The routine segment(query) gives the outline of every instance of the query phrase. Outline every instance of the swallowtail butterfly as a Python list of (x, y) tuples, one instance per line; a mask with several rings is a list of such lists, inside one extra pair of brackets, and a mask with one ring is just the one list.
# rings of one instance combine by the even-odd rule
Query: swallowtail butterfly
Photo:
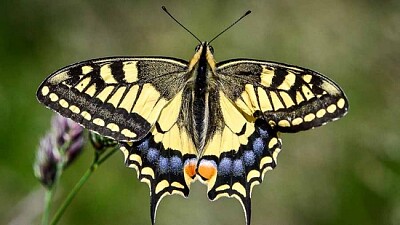
[(45, 79), (37, 91), (37, 97), (40, 102), (63, 116), (70, 118), (88, 129), (118, 141), (125, 158), (126, 165), (136, 169), (140, 181), (147, 183), (150, 189), (151, 220), (154, 225), (157, 206), (164, 195), (179, 194), (185, 197), (189, 196), (190, 184), (196, 180), (200, 180), (208, 186), (208, 199), (215, 200), (221, 197), (233, 197), (239, 200), (245, 212), (246, 224), (250, 225), (251, 201), (251, 193), (254, 186), (261, 183), (266, 172), (276, 167), (278, 153), (281, 151), (282, 143), (278, 133), (291, 133), (306, 130), (323, 125), (330, 121), (336, 120), (345, 115), (348, 109), (348, 102), (344, 93), (335, 82), (323, 75), (312, 70), (276, 62), (247, 59), (238, 59), (216, 62), (213, 55), (214, 51), (209, 42), (201, 42), (190, 61), (167, 57), (118, 57), (95, 59), (76, 63), (58, 70)]

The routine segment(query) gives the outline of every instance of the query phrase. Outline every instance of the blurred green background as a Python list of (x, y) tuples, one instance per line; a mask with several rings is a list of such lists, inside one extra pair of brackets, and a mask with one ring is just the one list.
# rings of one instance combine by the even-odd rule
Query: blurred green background
[[(278, 61), (314, 69), (327, 75), (341, 85), (350, 100), (350, 113), (343, 119), (312, 131), (282, 135), (284, 146), (279, 158), (279, 165), (274, 171), (267, 173), (263, 184), (254, 188), (252, 224), (304, 224), (308, 225), (361, 224), (400, 224), (400, 1), (338, 0), (334, 1), (288, 0), (253, 1), (69, 1), (19, 1), (0, 2), (0, 147), (0, 224), (39, 224), (44, 190), (33, 176), (32, 167), (39, 139), (49, 128), (52, 112), (36, 102), (35, 92), (41, 81), (52, 72), (68, 64), (92, 58), (121, 55), (144, 56), (151, 55), (170, 56), (189, 60), (193, 54), (196, 41), (169, 18), (160, 8), (163, 4), (184, 24), (202, 40), (208, 40), (248, 10), (253, 10), (252, 14), (214, 42), (215, 56), (218, 61), (242, 57)], [(148, 186), (137, 181), (135, 171), (124, 167), (122, 153), (117, 153), (99, 168), (82, 190), (67, 211), (59, 224), (150, 224)], [(244, 224), (244, 218), (240, 204), (234, 199), (222, 199), (212, 203), (207, 200), (205, 186), (197, 182), (192, 185), (190, 199), (177, 196), (165, 198), (160, 204), (157, 216), (157, 225), (178, 224)], [(64, 174), (55, 201), (56, 207), (91, 162), (93, 151), (89, 146), (77, 161)]]

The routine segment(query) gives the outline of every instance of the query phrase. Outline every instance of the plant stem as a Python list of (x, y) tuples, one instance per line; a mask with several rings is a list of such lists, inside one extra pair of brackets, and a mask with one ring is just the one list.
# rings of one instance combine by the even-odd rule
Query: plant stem
[(50, 212), (52, 200), (53, 194), (53, 188), (49, 188), (51, 189), (46, 189), (45, 194), (45, 206), (42, 218), (41, 224), (44, 225), (48, 225)]
[(70, 204), (79, 191), (93, 173), (97, 168), (100, 165), (105, 161), (118, 150), (118, 147), (115, 147), (104, 156), (105, 157), (100, 157), (100, 153), (96, 152), (94, 159), (91, 165), (86, 171), (80, 179), (73, 188), (58, 210), (57, 211), (50, 224), (51, 225), (56, 225), (59, 221), (64, 213), (66, 209)]

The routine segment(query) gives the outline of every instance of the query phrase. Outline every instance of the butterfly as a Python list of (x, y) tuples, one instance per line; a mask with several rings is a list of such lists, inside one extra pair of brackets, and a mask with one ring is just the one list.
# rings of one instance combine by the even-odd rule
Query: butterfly
[(209, 42), (202, 42), (195, 48), (195, 53), (189, 62), (179, 59), (167, 57), (116, 57), (96, 59), (81, 62), (59, 69), (44, 80), (37, 91), (37, 99), (49, 108), (99, 134), (118, 141), (127, 166), (136, 169), (139, 180), (148, 184), (150, 191), (150, 207), (151, 223), (155, 223), (157, 206), (165, 195), (178, 194), (188, 198), (191, 183), (199, 180), (207, 185), (208, 199), (213, 200), (223, 197), (234, 197), (241, 203), (245, 215), (246, 225), (250, 225), (251, 211), (251, 195), (253, 187), (261, 183), (266, 172), (275, 168), (278, 154), (281, 150), (282, 144), (279, 133), (291, 133), (310, 129), (338, 119), (345, 115), (348, 109), (348, 101), (343, 91), (334, 81), (315, 71), (296, 66), (276, 62), (246, 59), (234, 59), (217, 63), (214, 58), (214, 51)]

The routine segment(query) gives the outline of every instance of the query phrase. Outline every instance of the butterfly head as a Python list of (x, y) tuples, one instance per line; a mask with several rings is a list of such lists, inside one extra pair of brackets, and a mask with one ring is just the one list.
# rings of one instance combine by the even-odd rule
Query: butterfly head
[(195, 52), (200, 52), (204, 49), (208, 49), (211, 54), (214, 54), (214, 48), (208, 43), (210, 42), (205, 42), (207, 41), (203, 42), (197, 45), (195, 49)]
[(205, 59), (210, 67), (213, 71), (215, 70), (215, 66), (216, 62), (213, 55), (214, 54), (214, 50), (212, 46), (207, 42), (205, 41), (196, 46), (194, 55), (190, 61), (189, 66), (189, 70), (192, 70), (195, 65), (202, 59)]

